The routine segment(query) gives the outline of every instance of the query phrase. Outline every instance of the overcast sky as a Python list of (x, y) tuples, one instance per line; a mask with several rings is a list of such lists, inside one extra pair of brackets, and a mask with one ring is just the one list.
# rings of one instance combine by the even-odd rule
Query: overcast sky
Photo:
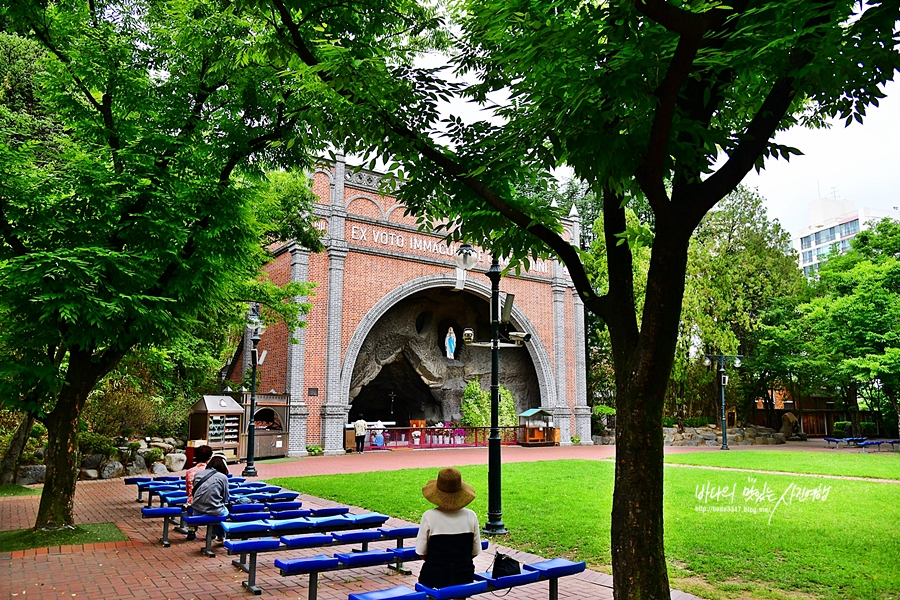
[(788, 231), (793, 233), (809, 225), (808, 203), (820, 197), (855, 201), (856, 206), (888, 210), (900, 205), (900, 162), (897, 150), (900, 145), (900, 84), (893, 82), (885, 88), (887, 95), (878, 108), (871, 108), (862, 125), (856, 122), (845, 128), (842, 121), (825, 130), (793, 129), (776, 137), (778, 142), (801, 150), (805, 156), (793, 156), (789, 162), (782, 160), (770, 161), (759, 176), (753, 170), (744, 180), (745, 185), (757, 188), (766, 199), (770, 218), (777, 218)]

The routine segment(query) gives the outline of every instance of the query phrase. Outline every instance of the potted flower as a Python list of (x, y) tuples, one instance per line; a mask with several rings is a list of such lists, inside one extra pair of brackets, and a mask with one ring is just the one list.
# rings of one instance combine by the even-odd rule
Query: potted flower
[(418, 445), (420, 442), (421, 433), (418, 429), (414, 429), (411, 434), (413, 441), (413, 445)]

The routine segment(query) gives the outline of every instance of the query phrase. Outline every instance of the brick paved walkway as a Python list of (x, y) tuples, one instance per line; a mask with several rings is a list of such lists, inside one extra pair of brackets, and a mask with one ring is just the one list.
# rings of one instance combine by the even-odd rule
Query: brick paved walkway
[[(231, 565), (231, 559), (222, 548), (214, 559), (200, 556), (201, 542), (187, 542), (180, 534), (172, 534), (173, 545), (167, 549), (158, 544), (162, 525), (161, 520), (141, 520), (135, 489), (118, 480), (78, 482), (74, 514), (78, 523), (114, 522), (130, 539), (124, 542), (61, 547), (0, 554), (0, 598), (34, 599), (81, 598), (202, 599), (253, 598), (240, 586), (245, 574)], [(486, 448), (452, 450), (371, 452), (360, 455), (309, 458), (277, 463), (256, 463), (260, 478), (357, 472), (486, 463)], [(420, 564), (409, 563), (414, 575), (403, 576), (379, 567), (324, 573), (319, 578), (319, 597), (323, 600), (345, 600), (348, 593), (381, 589), (397, 585), (414, 586)], [(280, 577), (273, 565), (275, 557), (313, 556), (321, 552), (312, 550), (260, 555), (258, 583), (263, 589), (263, 597), (307, 599), (308, 577)], [(577, 458), (600, 460), (614, 456), (614, 447), (577, 447), (531, 448), (511, 447), (503, 449), (503, 462), (515, 462)], [(602, 573), (590, 571), (560, 581), (560, 598), (612, 600), (612, 578)], [(40, 496), (0, 498), (0, 530), (22, 529), (33, 525)], [(506, 596), (507, 600), (545, 600), (548, 596), (547, 582), (517, 588)], [(522, 562), (533, 562), (541, 558), (492, 545), (475, 560), (477, 570), (488, 570), (496, 549), (508, 552)], [(302, 494), (303, 506), (326, 506), (334, 503)], [(696, 596), (674, 591), (673, 600), (696, 600)], [(373, 548), (393, 546), (393, 541), (373, 544)], [(409, 524), (391, 518), (389, 527)], [(232, 465), (231, 472), (240, 473), (243, 465)]]

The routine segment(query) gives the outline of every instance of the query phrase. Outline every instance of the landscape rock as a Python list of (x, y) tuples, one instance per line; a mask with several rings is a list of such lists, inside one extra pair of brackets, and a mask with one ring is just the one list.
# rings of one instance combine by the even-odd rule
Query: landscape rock
[(16, 482), (19, 485), (30, 485), (44, 482), (46, 467), (45, 465), (27, 465), (25, 466), (20, 466), (18, 470)]
[(97, 470), (100, 466), (106, 457), (102, 454), (93, 454), (84, 456), (81, 464), (82, 469)]
[(146, 472), (147, 468), (147, 464), (143, 456), (138, 454), (131, 462), (128, 468), (135, 468), (142, 471)]
[(157, 462), (152, 464), (149, 469), (150, 473), (154, 475), (165, 475), (169, 473), (169, 472), (165, 465), (161, 462)]
[(124, 467), (119, 461), (109, 461), (101, 466), (99, 470), (100, 479), (110, 479), (120, 477), (126, 473)]
[(149, 444), (150, 448), (160, 448), (164, 453), (168, 453), (174, 451), (174, 446), (162, 441), (158, 442), (152, 442)]
[(167, 469), (172, 472), (177, 472), (183, 470), (187, 460), (187, 456), (182, 453), (174, 453), (167, 454), (164, 458), (164, 462)]
[(138, 466), (134, 464), (130, 465), (126, 468), (126, 476), (136, 476), (145, 475), (149, 473), (146, 467), (146, 464), (142, 462), (142, 466)]
[(79, 474), (79, 478), (82, 480), (94, 480), (99, 479), (99, 471), (96, 469), (81, 468)]

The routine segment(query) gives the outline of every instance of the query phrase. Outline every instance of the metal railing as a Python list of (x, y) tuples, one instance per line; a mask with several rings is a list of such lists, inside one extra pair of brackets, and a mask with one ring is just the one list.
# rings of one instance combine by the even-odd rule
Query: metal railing
[[(387, 427), (382, 430), (369, 429), (366, 434), (365, 449), (369, 450), (384, 449), (419, 449), (444, 448), (487, 447), (491, 427), (432, 427)], [(502, 445), (517, 445), (523, 433), (523, 426), (499, 427)]]

